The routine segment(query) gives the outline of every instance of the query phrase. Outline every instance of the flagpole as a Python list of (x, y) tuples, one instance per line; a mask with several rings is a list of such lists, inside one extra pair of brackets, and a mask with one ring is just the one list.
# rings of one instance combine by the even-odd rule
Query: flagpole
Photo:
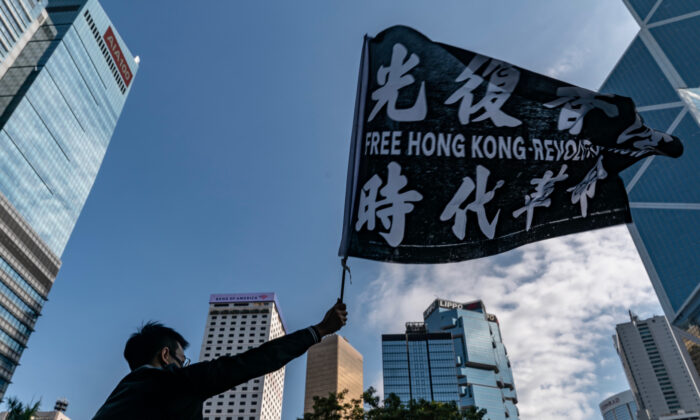
[(341, 260), (342, 271), (341, 284), (341, 288), (339, 301), (342, 303), (344, 298), (344, 292), (345, 284), (346, 272), (350, 272), (350, 270), (348, 266), (347, 265), (347, 256), (344, 256)]

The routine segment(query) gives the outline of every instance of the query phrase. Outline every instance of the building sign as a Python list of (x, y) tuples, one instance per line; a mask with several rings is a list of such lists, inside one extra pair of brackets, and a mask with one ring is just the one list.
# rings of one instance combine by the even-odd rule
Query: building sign
[(225, 303), (248, 302), (269, 302), (271, 301), (276, 302), (276, 297), (274, 293), (254, 293), (252, 294), (212, 294), (210, 297), (210, 303)]
[(345, 214), (340, 255), (404, 263), (434, 263), (458, 261), (497, 254), (533, 241), (632, 221), (624, 185), (618, 173), (644, 157), (656, 154), (678, 157), (683, 152), (679, 139), (646, 127), (629, 98), (601, 94), (540, 75), (493, 58), (432, 41), (409, 27), (395, 26), (364, 42), (348, 173)]
[(131, 70), (114, 33), (110, 25), (105, 33), (103, 37), (120, 74), (126, 86), (128, 87), (133, 77)]
[(433, 311), (439, 307), (449, 309), (464, 309), (464, 304), (457, 302), (447, 300), (439, 299), (435, 299), (431, 304), (424, 312), (423, 315), (424, 319), (428, 317)]
[(618, 397), (613, 397), (609, 399), (600, 404), (600, 408), (601, 412), (604, 412), (620, 404), (620, 398)]

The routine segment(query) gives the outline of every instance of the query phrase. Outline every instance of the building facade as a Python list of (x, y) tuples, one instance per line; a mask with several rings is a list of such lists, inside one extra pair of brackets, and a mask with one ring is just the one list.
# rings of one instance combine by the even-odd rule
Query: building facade
[[(251, 293), (249, 294), (214, 294), (210, 296), (209, 308), (199, 361), (211, 360), (224, 355), (233, 355), (244, 352), (268, 341), (286, 335), (286, 329), (277, 298), (274, 293)], [(273, 420), (281, 418), (284, 384), (285, 366), (276, 371), (251, 380), (205, 401), (203, 411), (203, 419), (216, 420), (232, 419), (241, 420)]]
[(453, 339), (450, 333), (440, 332), (428, 332), (424, 323), (407, 323), (405, 334), (390, 334), (382, 335), (382, 351), (384, 395), (395, 394), (406, 404), (413, 400), (418, 401), (458, 402), (457, 372), (455, 365), (456, 357), (454, 351)]
[(2, 0), (0, 7), (0, 41), (1, 46), (0, 83), (0, 398), (4, 394), (60, 267), (60, 258), (95, 179), (138, 67), (138, 60), (133, 57), (97, 0), (52, 0), (47, 3), (30, 0)]
[(601, 402), (599, 406), (603, 420), (637, 420), (637, 414), (638, 408), (635, 401), (634, 396), (631, 390), (627, 390), (610, 397)]
[(0, 3), (0, 79), (2, 77), (32, 37), (36, 31), (43, 23), (47, 16), (45, 9), (45, 0), (12, 0)]
[(497, 316), (487, 313), (482, 301), (463, 303), (437, 299), (423, 312), (424, 323), (406, 323), (406, 333), (382, 335), (384, 392), (385, 396), (392, 392), (398, 395), (403, 402), (421, 399), (446, 402), (454, 400), (460, 408), (475, 407), (488, 410), (484, 419), (493, 420), (518, 419), (517, 398), (509, 359), (501, 337)]
[(684, 144), (684, 154), (679, 158), (649, 157), (622, 173), (629, 196), (634, 224), (629, 225), (630, 232), (669, 322), (689, 334), (683, 338), (693, 357), (696, 367), (700, 367), (700, 299), (700, 220), (700, 174), (697, 170), (700, 154), (700, 44), (694, 42), (700, 34), (700, 3), (693, 1), (661, 0), (623, 0), (640, 27), (639, 32), (601, 87), (602, 92), (615, 93), (633, 98), (641, 115), (649, 126), (678, 136)]
[(363, 392), (363, 357), (344, 337), (335, 334), (326, 337), (319, 343), (311, 347), (307, 352), (305, 397), (304, 404), (304, 413), (313, 412), (313, 396), (326, 397), (332, 392), (336, 394), (348, 390), (344, 401), (349, 402), (353, 399), (361, 399)]
[(423, 314), (428, 331), (442, 331), (452, 333), (455, 350), (460, 398), (458, 403), (462, 407), (474, 406), (488, 410), (485, 419), (495, 420), (518, 419), (517, 398), (510, 362), (502, 338), (498, 320), (495, 315), (487, 313), (484, 305), (480, 300), (464, 303), (454, 302), (437, 298)]
[(682, 354), (686, 350), (673, 334), (670, 325), (665, 317), (657, 316), (642, 321), (630, 312), (630, 322), (616, 325), (616, 334), (613, 339), (637, 405), (639, 420), (656, 420), (663, 416), (678, 414), (682, 412), (696, 414), (700, 413), (700, 393), (698, 376), (687, 357)]

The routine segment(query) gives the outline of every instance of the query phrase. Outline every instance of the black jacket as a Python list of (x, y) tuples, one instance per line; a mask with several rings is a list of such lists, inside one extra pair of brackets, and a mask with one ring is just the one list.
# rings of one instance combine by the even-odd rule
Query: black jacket
[(249, 380), (280, 369), (290, 361), (306, 352), (309, 347), (320, 340), (312, 326), (268, 342), (235, 356), (223, 356), (213, 360), (196, 363), (180, 369), (174, 364), (161, 368), (146, 366), (139, 367), (123, 378), (94, 417), (93, 420), (153, 420), (202, 419), (203, 401)]

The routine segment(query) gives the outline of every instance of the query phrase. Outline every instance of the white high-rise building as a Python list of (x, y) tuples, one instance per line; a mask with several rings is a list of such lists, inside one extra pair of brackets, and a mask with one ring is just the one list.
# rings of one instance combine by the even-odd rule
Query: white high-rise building
[(685, 413), (700, 413), (700, 391), (698, 387), (698, 378), (685, 348), (673, 334), (667, 319), (662, 316), (656, 316), (642, 321), (630, 312), (630, 322), (617, 325), (614, 341), (639, 410), (637, 416), (639, 420), (656, 420), (669, 415)]
[[(253, 293), (249, 294), (213, 294), (210, 298), (209, 309), (201, 348), (199, 361), (209, 360), (225, 355), (233, 355), (244, 352), (265, 342), (285, 335), (287, 330), (282, 317), (277, 299), (274, 293)], [(281, 419), (285, 369), (284, 366), (277, 371), (249, 381), (205, 401), (203, 414), (204, 420), (274, 420)]]

